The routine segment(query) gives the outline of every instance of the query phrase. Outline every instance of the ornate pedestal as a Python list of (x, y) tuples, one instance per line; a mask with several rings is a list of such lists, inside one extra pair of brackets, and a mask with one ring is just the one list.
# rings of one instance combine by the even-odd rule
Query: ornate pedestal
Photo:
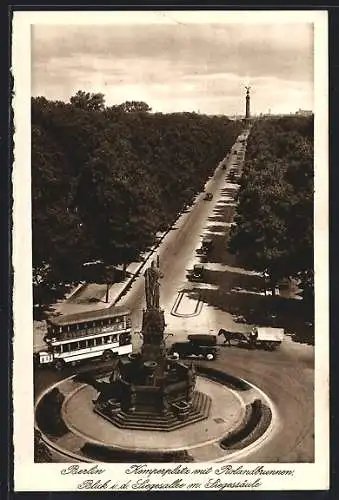
[(144, 274), (150, 289), (146, 289), (147, 309), (143, 311), (143, 320), (142, 325), (143, 343), (140, 353), (131, 355), (127, 358), (120, 360), (110, 379), (107, 390), (101, 392), (95, 405), (95, 411), (119, 427), (140, 429), (171, 430), (208, 417), (211, 401), (207, 395), (194, 391), (196, 379), (194, 365), (188, 366), (167, 356), (164, 335), (165, 324), (164, 311), (160, 309), (158, 305), (159, 301), (157, 281), (152, 282), (153, 276), (158, 277), (161, 273), (152, 266)]

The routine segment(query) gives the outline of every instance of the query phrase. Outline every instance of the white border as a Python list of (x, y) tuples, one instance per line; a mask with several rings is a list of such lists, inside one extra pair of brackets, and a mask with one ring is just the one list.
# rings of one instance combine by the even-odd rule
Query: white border
[[(29, 354), (32, 350), (33, 321), (32, 316), (31, 265), (31, 235), (30, 122), (30, 24), (106, 24), (112, 14), (114, 22), (124, 24), (162, 23), (167, 22), (201, 23), (211, 22), (216, 23), (315, 23), (314, 39), (315, 55), (314, 61), (315, 159), (315, 266), (316, 302), (315, 410), (315, 464), (293, 464), (295, 475), (292, 479), (275, 477), (265, 479), (264, 489), (276, 490), (315, 489), (327, 489), (329, 485), (329, 361), (328, 230), (328, 68), (327, 11), (298, 11), (254, 11), (248, 12), (222, 11), (156, 12), (71, 12), (14, 12), (13, 21), (12, 55), (15, 95), (13, 100), (15, 136), (14, 164), (12, 177), (14, 198), (13, 211), (13, 260), (14, 276), (13, 309), (14, 331), (13, 395), (14, 413), (14, 443), (15, 463), (14, 474), (16, 491), (73, 491), (79, 481), (72, 475), (61, 476), (60, 471), (63, 467), (59, 464), (33, 464), (33, 434), (34, 416), (32, 359)], [(105, 469), (116, 477), (123, 474), (127, 464), (104, 464)], [(273, 469), (291, 468), (292, 464), (272, 464)], [(152, 464), (152, 468), (168, 466)]]

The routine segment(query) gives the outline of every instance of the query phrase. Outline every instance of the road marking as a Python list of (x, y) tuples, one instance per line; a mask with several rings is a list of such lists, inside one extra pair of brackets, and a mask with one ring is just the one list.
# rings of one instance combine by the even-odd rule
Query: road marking
[(171, 311), (171, 315), (179, 317), (193, 317), (198, 316), (201, 312), (203, 306), (203, 302), (198, 297), (198, 300), (193, 298), (189, 297), (186, 291), (179, 291)]

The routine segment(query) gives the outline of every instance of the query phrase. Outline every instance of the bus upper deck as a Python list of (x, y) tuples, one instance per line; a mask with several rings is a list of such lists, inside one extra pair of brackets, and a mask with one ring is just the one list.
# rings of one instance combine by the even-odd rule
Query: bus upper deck
[(69, 363), (73, 364), (77, 362), (91, 358), (100, 357), (104, 359), (109, 359), (116, 355), (120, 356), (132, 353), (130, 310), (125, 308), (115, 307), (108, 310), (92, 311), (77, 314), (54, 316), (49, 317), (47, 321), (47, 334), (44, 339), (46, 345), (46, 349), (38, 352), (35, 358), (39, 365), (52, 365), (58, 369)]
[(131, 329), (130, 311), (126, 308), (119, 307), (115, 307), (109, 310), (90, 311), (76, 314), (55, 316), (50, 316), (47, 320), (47, 335), (44, 339), (48, 342), (52, 341), (57, 342), (61, 342), (77, 338), (92, 336), (100, 333), (126, 331)]

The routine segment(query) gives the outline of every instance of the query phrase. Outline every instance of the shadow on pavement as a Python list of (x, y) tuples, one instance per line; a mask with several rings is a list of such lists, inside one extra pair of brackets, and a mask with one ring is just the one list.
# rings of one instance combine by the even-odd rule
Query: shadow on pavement
[[(286, 334), (290, 334), (293, 342), (305, 343), (310, 345), (314, 345), (313, 311), (311, 306), (307, 306), (303, 301), (278, 297), (257, 295), (249, 293), (235, 293), (230, 291), (230, 285), (227, 287), (215, 289), (195, 288), (187, 291), (188, 296), (197, 300), (199, 299), (210, 306), (230, 314), (234, 317), (235, 322), (241, 324), (254, 324), (262, 326), (280, 327), (285, 329)], [(214, 275), (214, 283), (223, 281), (226, 277), (217, 279), (216, 280)], [(229, 276), (231, 273), (215, 272), (213, 274), (224, 274)], [(235, 275), (237, 280), (239, 279), (239, 275)]]
[[(309, 302), (289, 297), (290, 293), (288, 290), (282, 290), (282, 296), (264, 296), (265, 286), (263, 279), (260, 275), (246, 274), (245, 269), (243, 274), (222, 269), (220, 270), (205, 269), (201, 282), (212, 287), (198, 289), (198, 285), (187, 291), (188, 295), (192, 298), (198, 299), (211, 306), (233, 315), (235, 323), (244, 324), (251, 324), (284, 328), (286, 332), (294, 342), (303, 343), (314, 345), (314, 304)], [(205, 229), (212, 232), (202, 235), (211, 239), (213, 243), (213, 249), (206, 255), (198, 255), (202, 264), (219, 264), (227, 266), (242, 268), (239, 258), (228, 251), (228, 245), (231, 227), (219, 225), (217, 223), (233, 222), (235, 208), (219, 203), (214, 208), (213, 215), (208, 218), (208, 224)], [(223, 188), (222, 193), (234, 198), (235, 193), (233, 189)]]

